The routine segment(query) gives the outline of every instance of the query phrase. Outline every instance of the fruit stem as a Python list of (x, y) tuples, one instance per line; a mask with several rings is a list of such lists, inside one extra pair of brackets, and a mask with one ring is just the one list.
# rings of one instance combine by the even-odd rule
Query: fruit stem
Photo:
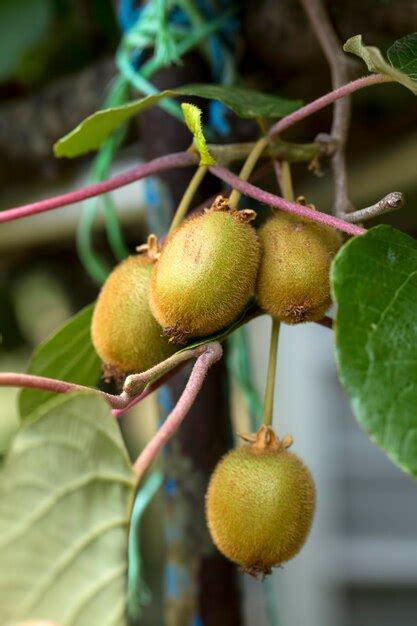
[(194, 174), (189, 184), (186, 189), (178, 206), (171, 224), (168, 234), (171, 234), (180, 224), (184, 218), (187, 212), (195, 194), (198, 188), (205, 176), (208, 170), (208, 166), (200, 165)]
[(265, 390), (263, 424), (266, 426), (272, 426), (273, 413), (274, 395), (277, 361), (279, 334), (280, 325), (279, 321), (272, 318), (272, 324), (270, 344), (268, 368), (267, 378)]
[(291, 173), (290, 166), (288, 161), (282, 161), (280, 165), (281, 165), (281, 185), (283, 198), (290, 201), (294, 201), (294, 194)]
[[(247, 181), (261, 155), (268, 146), (268, 139), (265, 137), (261, 137), (254, 145), (247, 158), (239, 174), (239, 178), (244, 181)], [(229, 199), (229, 205), (231, 209), (236, 209), (238, 203), (241, 196), (241, 192), (234, 188)]]
[[(269, 357), (267, 378), (265, 390), (263, 424), (266, 426), (272, 426), (273, 414), (274, 395), (276, 374), (280, 324), (278, 320), (272, 318), (272, 325), (270, 343)], [(294, 193), (290, 166), (287, 161), (280, 162), (280, 184), (283, 197), (287, 200), (294, 201)]]

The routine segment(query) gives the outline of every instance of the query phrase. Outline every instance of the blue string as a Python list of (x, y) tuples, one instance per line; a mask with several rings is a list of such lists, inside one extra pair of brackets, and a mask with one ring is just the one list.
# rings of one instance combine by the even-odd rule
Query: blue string
[(120, 27), (123, 32), (128, 30), (136, 23), (143, 8), (144, 7), (136, 8), (134, 5), (134, 0), (119, 0), (118, 19)]
[[(214, 81), (221, 84), (230, 84), (234, 82), (235, 76), (235, 71), (230, 69), (234, 65), (233, 60), (233, 54), (235, 46), (235, 38), (240, 26), (239, 21), (234, 18), (230, 18), (218, 32), (210, 36), (208, 43), (209, 55), (211, 69)], [(209, 121), (212, 128), (221, 136), (226, 136), (230, 131), (230, 126), (227, 121), (227, 108), (221, 103), (217, 101), (211, 101), (209, 105)], [(198, 4), (200, 9), (207, 19), (213, 19), (215, 16), (215, 11), (211, 3), (206, 0), (199, 0)], [(230, 1), (226, 0), (220, 3), (223, 9), (228, 9), (232, 4)]]

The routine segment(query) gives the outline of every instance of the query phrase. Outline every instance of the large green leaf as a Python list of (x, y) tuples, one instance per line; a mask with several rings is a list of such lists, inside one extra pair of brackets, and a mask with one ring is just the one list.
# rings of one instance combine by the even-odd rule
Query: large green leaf
[(134, 475), (117, 424), (104, 400), (91, 393), (57, 396), (40, 410), (35, 419), (23, 427), (15, 438), (0, 474), (0, 624), (29, 619), (54, 620), (62, 626), (125, 626), (128, 526), (135, 484)]
[(353, 410), (358, 420), (374, 441), (381, 446), (391, 459), (406, 471), (417, 476), (417, 244), (414, 239), (386, 225), (371, 229), (365, 234), (349, 241), (341, 250), (334, 261), (331, 276), (333, 293), (337, 306), (336, 331), (336, 345), (340, 379), (351, 401)]
[(286, 99), (276, 95), (267, 94), (251, 88), (235, 86), (228, 86), (209, 84), (193, 84), (173, 90), (179, 95), (192, 96), (199, 97), (211, 100), (217, 100), (221, 102), (241, 118), (254, 119), (262, 117), (267, 118), (281, 118), (293, 112), (302, 106), (302, 101)]
[(417, 47), (408, 45), (407, 62), (400, 60), (399, 50), (403, 51), (400, 59), (403, 59), (405, 45), (400, 43), (403, 40), (400, 40), (390, 48), (390, 60), (392, 65), (386, 61), (379, 49), (376, 47), (365, 45), (362, 40), (362, 35), (357, 35), (347, 40), (343, 47), (345, 51), (354, 54), (363, 59), (367, 66), (369, 71), (386, 75), (405, 86), (417, 96), (417, 81), (410, 71), (405, 71), (404, 66), (406, 64), (413, 67), (417, 59)]
[[(101, 365), (91, 341), (90, 331), (91, 319), (94, 308), (93, 304), (86, 307), (74, 316), (54, 334), (38, 347), (33, 356), (28, 368), (28, 374), (50, 377), (91, 387), (96, 386), (100, 373)], [(20, 395), (19, 404), (21, 416), (23, 420), (36, 409), (53, 397), (53, 393), (32, 389), (23, 389)]]
[(74, 129), (55, 143), (54, 152), (56, 156), (75, 157), (99, 148), (106, 138), (110, 135), (123, 123), (135, 115), (151, 107), (164, 98), (169, 97), (192, 96), (218, 100), (234, 111), (239, 116), (245, 118), (255, 118), (259, 117), (272, 118), (277, 118), (287, 115), (301, 106), (302, 102), (297, 100), (290, 100), (242, 87), (231, 87), (216, 85), (195, 84), (172, 90), (166, 90), (155, 95), (151, 95), (118, 107), (114, 107), (98, 111), (85, 119)]
[(387, 56), (392, 66), (393, 66), (408, 76), (415, 81), (417, 81), (417, 33), (412, 33), (396, 41), (387, 51)]

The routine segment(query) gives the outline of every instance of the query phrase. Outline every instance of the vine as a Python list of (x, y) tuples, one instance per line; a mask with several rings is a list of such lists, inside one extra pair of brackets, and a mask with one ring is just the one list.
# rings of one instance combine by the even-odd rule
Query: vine
[[(411, 70), (417, 59), (416, 37), (395, 43), (386, 60), (378, 50), (364, 45), (360, 36), (350, 39), (346, 49), (363, 58), (372, 74), (348, 82), (347, 63), (330, 22), (319, 0), (300, 0), (330, 66), (333, 90), (307, 104), (231, 85), (232, 77), (221, 71), (221, 85), (192, 85), (160, 92), (149, 82), (152, 74), (197, 46), (212, 60), (208, 37), (215, 37), (234, 14), (234, 7), (206, 24), (205, 15), (190, 2), (159, 1), (147, 5), (129, 20), (116, 59), (120, 73), (109, 106), (92, 115), (54, 145), (57, 156), (77, 156), (97, 148), (94, 183), (69, 193), (0, 211), (0, 223), (29, 217), (100, 196), (153, 175), (179, 168), (194, 167), (193, 175), (177, 207), (168, 232), (169, 238), (159, 250), (154, 234), (127, 259), (141, 271), (109, 290), (113, 315), (108, 314), (105, 283), (95, 307), (83, 311), (93, 333), (85, 353), (95, 358), (90, 379), (55, 380), (45, 365), (45, 345), (27, 374), (0, 372), (0, 385), (73, 396), (84, 407), (98, 407), (100, 428), (88, 423), (88, 435), (99, 455), (104, 434), (119, 470), (111, 471), (97, 463), (100, 472), (70, 476), (69, 486), (108, 480), (123, 494), (123, 505), (132, 501), (133, 493), (160, 452), (181, 425), (200, 392), (210, 368), (223, 357), (222, 341), (255, 317), (268, 314), (272, 322), (262, 424), (256, 432), (241, 436), (247, 444), (230, 452), (214, 469), (207, 494), (207, 520), (213, 541), (224, 554), (253, 576), (262, 576), (294, 556), (306, 540), (314, 514), (315, 486), (308, 468), (289, 450), (293, 437), (278, 438), (272, 427), (280, 325), (312, 321), (334, 330), (340, 376), (358, 419), (397, 464), (417, 476), (417, 462), (413, 447), (402, 445), (415, 425), (416, 384), (414, 371), (407, 364), (415, 362), (416, 331), (407, 314), (416, 297), (415, 271), (417, 256), (415, 241), (387, 226), (365, 229), (360, 223), (404, 206), (403, 194), (395, 190), (369, 206), (354, 211), (348, 193), (345, 149), (348, 138), (351, 95), (365, 88), (396, 81), (417, 93), (416, 78)], [(159, 157), (103, 181), (129, 119), (156, 104), (186, 123), (194, 141), (188, 150)], [(118, 439), (120, 434), (115, 421), (191, 361), (195, 361), (178, 402), (132, 462)], [(318, 160), (330, 159), (335, 197), (327, 213), (294, 196), (290, 165), (293, 161), (318, 164)], [(229, 108), (240, 117), (257, 121), (261, 135), (254, 142), (218, 144), (203, 124), (199, 107), (175, 99), (195, 96), (209, 100), (210, 115), (216, 112), (218, 135), (227, 123), (218, 112)], [(303, 144), (286, 142), (281, 135), (291, 127), (330, 105), (334, 105), (331, 131)], [(107, 271), (95, 258), (89, 237), (97, 205), (92, 203), (83, 217), (78, 240), (84, 263), (99, 282)], [(117, 223), (110, 197), (105, 198), (107, 233), (112, 252), (120, 261), (127, 252)], [(90, 387), (100, 357), (105, 372), (113, 375), (122, 388), (118, 395)], [(222, 195), (195, 207), (195, 195), (208, 175), (225, 184)], [(93, 332), (99, 306), (104, 300), (104, 335), (116, 354), (103, 355)], [(49, 406), (46, 420), (71, 414), (71, 398), (56, 397)], [(257, 217), (253, 209), (237, 210), (242, 195), (272, 208), (272, 215)], [(144, 332), (153, 330), (157, 350), (150, 339), (146, 369), (135, 351)], [(120, 365), (117, 351), (125, 339), (139, 365)], [(281, 190), (274, 194), (260, 186), (265, 172), (274, 169)], [(103, 532), (127, 526), (126, 512), (99, 525)], [(62, 350), (62, 363), (71, 352), (67, 333), (54, 343)], [(133, 305), (128, 321), (124, 313), (135, 297), (145, 304), (142, 318)], [(135, 582), (141, 568), (135, 567), (130, 578), (130, 602), (136, 603)], [(262, 413), (257, 396), (245, 389), (253, 413)], [(247, 512), (258, 514), (250, 528), (238, 525)], [(144, 95), (140, 100), (128, 101), (128, 83)], [(282, 493), (288, 505), (277, 521), (277, 501)], [(138, 54), (139, 43), (154, 52), (146, 61)], [(337, 304), (336, 322), (326, 315), (332, 300)], [(42, 410), (37, 407), (23, 416), (42, 420)], [(137, 525), (144, 506), (133, 507), (133, 522)], [(247, 367), (241, 379), (248, 389), (251, 383)], [(126, 573), (124, 562), (115, 567), (116, 576)], [(13, 539), (30, 522), (18, 523)], [(389, 417), (391, 430), (388, 442), (385, 427)], [(159, 478), (149, 491), (153, 494), (160, 484)], [(43, 446), (43, 428), (36, 435)], [(381, 366), (377, 376), (370, 364)], [(137, 542), (131, 541), (131, 550), (137, 550)], [(71, 443), (71, 455), (79, 450)], [(231, 60), (225, 49), (222, 58)], [(80, 333), (78, 348), (85, 337)]]

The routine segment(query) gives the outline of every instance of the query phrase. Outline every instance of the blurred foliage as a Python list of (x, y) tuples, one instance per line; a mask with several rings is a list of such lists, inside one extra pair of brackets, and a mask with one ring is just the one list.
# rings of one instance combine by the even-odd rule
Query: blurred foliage
[(80, 69), (107, 50), (113, 52), (118, 40), (118, 29), (113, 10), (111, 0), (91, 0), (87, 3), (80, 0), (3, 0), (0, 4), (0, 82), (13, 80), (26, 88), (37, 87), (61, 75)]
[[(92, 345), (90, 330), (93, 305), (89, 305), (68, 320), (54, 333), (38, 346), (31, 358), (27, 371), (30, 374), (56, 378), (90, 387), (95, 387), (101, 373), (101, 362)], [(49, 401), (55, 394), (37, 389), (22, 389), (20, 396), (19, 406), (22, 419), (27, 417), (34, 411)]]
[[(21, 332), (29, 344), (36, 346), (66, 321), (71, 314), (71, 309), (65, 289), (60, 279), (45, 268), (40, 267), (28, 272), (22, 273), (16, 277), (12, 289), (15, 313)], [(26, 306), (29, 301), (31, 306)]]
[(0, 352), (12, 350), (18, 347), (22, 342), (22, 337), (16, 317), (12, 296), (7, 285), (5, 284), (0, 285)]
[[(0, 416), (0, 462), (7, 451), (19, 427), (20, 423), (17, 401), (19, 389), (5, 387), (1, 389)], [(0, 371), (21, 371), (25, 367), (29, 354), (24, 348), (7, 354), (0, 354)]]
[(0, 80), (7, 80), (15, 75), (24, 54), (34, 46), (38, 45), (41, 40), (47, 36), (48, 29), (51, 25), (53, 17), (53, 7), (50, 0), (3, 0), (0, 4)]

